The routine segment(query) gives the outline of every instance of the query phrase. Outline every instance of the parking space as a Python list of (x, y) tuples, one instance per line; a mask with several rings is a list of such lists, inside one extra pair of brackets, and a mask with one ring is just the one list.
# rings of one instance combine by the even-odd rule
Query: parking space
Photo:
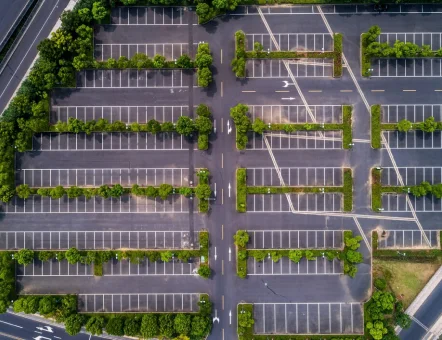
[(129, 187), (135, 184), (143, 186), (158, 186), (165, 183), (170, 184), (175, 187), (188, 186), (189, 174), (188, 168), (112, 168), (104, 169), (21, 169), (17, 171), (16, 182), (19, 184), (27, 184), (31, 187), (54, 187), (59, 185), (67, 187), (71, 186), (92, 187), (97, 187), (103, 185), (110, 185), (119, 184), (125, 187)]
[(341, 249), (343, 245), (343, 231), (339, 230), (247, 230), (249, 236), (248, 249), (323, 249)]
[(69, 264), (67, 260), (63, 260), (59, 261), (55, 259), (43, 262), (37, 259), (35, 259), (32, 264), (24, 265), (17, 265), (16, 277), (31, 276), (93, 276), (93, 270), (92, 266), (86, 265), (80, 263), (74, 264)]
[[(409, 195), (414, 211), (419, 213), (428, 212), (442, 212), (442, 201), (436, 198), (432, 195), (421, 197), (418, 198), (412, 195)], [(411, 212), (410, 208), (408, 205), (406, 197), (407, 194), (386, 194), (382, 195), (382, 206), (385, 212)]]
[(295, 263), (286, 257), (281, 258), (278, 262), (274, 262), (269, 256), (262, 262), (258, 262), (250, 256), (247, 261), (248, 270), (247, 275), (338, 275), (343, 274), (343, 267), (341, 261), (337, 259), (330, 261), (324, 257), (313, 260), (302, 259), (297, 263)]
[[(418, 185), (425, 180), (431, 184), (435, 184), (442, 183), (442, 167), (398, 167), (397, 169), (405, 185), (409, 186)], [(381, 183), (386, 186), (399, 186), (400, 184), (395, 167), (383, 167), (381, 174)]]
[(158, 261), (152, 262), (147, 259), (140, 261), (140, 263), (132, 263), (128, 260), (121, 260), (113, 259), (110, 261), (103, 264), (103, 275), (112, 276), (152, 276), (175, 275), (197, 275), (197, 270), (199, 263), (199, 259), (196, 258), (184, 263), (177, 259), (174, 259), (169, 262)]
[(129, 69), (114, 69), (112, 70), (85, 70), (77, 73), (77, 88), (186, 88), (191, 86), (193, 77), (193, 84), (197, 84), (195, 70), (167, 69), (156, 70), (152, 69), (147, 70)]
[(248, 105), (250, 114), (252, 115), (252, 120), (259, 118), (266, 123), (289, 124), (318, 123), (342, 123), (342, 106), (338, 105), (315, 105), (309, 106), (310, 111), (309, 113), (304, 105)]
[[(442, 149), (442, 135), (441, 131), (437, 131), (430, 133), (424, 132), (420, 130), (413, 130), (408, 132), (390, 131), (381, 131), (385, 137), (390, 149)], [(384, 143), (381, 147), (385, 148)]]
[(254, 303), (254, 333), (261, 334), (363, 334), (363, 305), (359, 303)]
[(436, 122), (442, 121), (442, 105), (426, 104), (408, 104), (403, 105), (382, 105), (382, 123), (396, 123), (404, 119), (408, 120), (414, 123), (422, 122), (430, 117), (434, 117)]
[(104, 119), (111, 123), (115, 121), (121, 121), (128, 124), (136, 122), (142, 124), (147, 123), (149, 120), (154, 119), (160, 122), (176, 122), (181, 115), (189, 116), (189, 106), (52, 106), (51, 115), (51, 122), (54, 124), (59, 121), (66, 122), (71, 118), (78, 119), (84, 121)]
[(36, 196), (32, 195), (27, 199), (21, 199), (16, 196), (8, 203), (1, 203), (0, 210), (4, 213), (91, 213), (89, 214), (106, 213), (166, 213), (170, 214), (177, 213), (189, 213), (189, 199), (181, 195), (174, 195), (163, 201), (159, 198), (152, 199), (145, 197), (141, 197), (124, 195), (119, 198), (110, 198), (94, 197), (88, 200), (83, 196), (76, 198), (69, 198), (65, 196), (62, 198), (53, 200), (49, 197)]
[(141, 53), (146, 55), (152, 57), (158, 54), (164, 56), (167, 60), (172, 61), (178, 59), (182, 54), (190, 55), (189, 46), (187, 43), (142, 43), (114, 44), (108, 43), (110, 44), (95, 44), (94, 49), (94, 57), (98, 60), (105, 61), (110, 58), (113, 58), (117, 60), (122, 56), (126, 57), (130, 59), (137, 53)]
[(193, 244), (190, 238), (189, 232), (181, 231), (115, 231), (0, 231), (0, 249), (5, 250), (21, 249), (44, 250), (67, 249), (74, 247), (80, 250), (124, 249), (182, 249), (194, 247), (198, 247), (199, 243)]
[[(440, 249), (440, 230), (425, 230), (423, 233), (419, 230), (385, 230), (383, 231), (378, 231), (378, 248), (387, 249), (401, 249), (432, 248)], [(423, 234), (425, 234), (430, 243), (430, 244), (427, 243)]]
[(79, 150), (83, 151), (106, 150), (166, 150), (188, 150), (193, 147), (189, 141), (181, 135), (175, 132), (153, 134), (145, 132), (135, 132), (129, 133), (119, 132), (103, 133), (92, 133), (88, 135), (85, 133), (72, 134), (66, 133), (46, 133), (34, 134), (32, 142), (32, 151), (75, 151)]
[(339, 193), (327, 193), (323, 194), (287, 194), (290, 198), (291, 203), (288, 202), (287, 195), (282, 194), (258, 195), (247, 195), (247, 212), (265, 212), (267, 213), (272, 212), (276, 213), (285, 212), (292, 212), (290, 205), (293, 206), (294, 211), (328, 212), (338, 212), (342, 211), (342, 195)]
[(247, 168), (247, 186), (281, 186), (280, 178), (281, 176), (286, 186), (342, 186), (343, 182), (343, 172), (342, 168), (326, 167), (314, 168), (316, 167), (308, 168), (291, 168), (285, 167), (279, 168), (280, 172), (280, 176), (274, 168), (269, 167), (267, 168)]
[(401, 32), (390, 32), (386, 33), (381, 33), (378, 38), (378, 42), (383, 43), (387, 43), (392, 45), (398, 40), (406, 43), (409, 42), (419, 45), (419, 46), (428, 45), (432, 51), (439, 50), (442, 46), (442, 32), (407, 32), (409, 33)]
[(315, 59), (295, 59), (291, 60), (271, 59), (248, 59), (246, 62), (246, 78), (283, 78), (290, 79), (289, 73), (284, 63), (287, 62), (293, 76), (301, 78), (310, 77), (332, 77), (333, 73), (333, 59)]
[[(301, 52), (310, 51), (333, 51), (333, 39), (329, 33), (273, 33), (273, 35), (276, 40), (281, 51), (297, 51)], [(248, 51), (254, 50), (254, 43), (258, 42), (262, 44), (264, 51), (272, 51), (276, 50), (273, 41), (269, 34), (246, 34), (246, 47)]]
[(199, 308), (200, 294), (196, 293), (171, 293), (161, 294), (152, 293), (148, 294), (78, 294), (78, 308), (79, 312), (102, 312), (106, 313), (117, 312), (154, 312), (158, 313), (165, 312), (198, 312)]
[(272, 150), (291, 149), (302, 149), (300, 150), (309, 149), (342, 149), (342, 131), (298, 131), (290, 133), (282, 132), (270, 132), (262, 135), (254, 133), (249, 133), (249, 141), (247, 145), (247, 149), (254, 150), (268, 150), (264, 139), (266, 138)]
[(147, 7), (137, 7), (131, 6), (129, 7), (117, 7), (112, 9), (111, 16), (111, 24), (114, 25), (186, 25), (190, 22), (195, 24), (197, 23), (192, 12), (189, 12), (186, 7), (155, 7), (151, 6)]

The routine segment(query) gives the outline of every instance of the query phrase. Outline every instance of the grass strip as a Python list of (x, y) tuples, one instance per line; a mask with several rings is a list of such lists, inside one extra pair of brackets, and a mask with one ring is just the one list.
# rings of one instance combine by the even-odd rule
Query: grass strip
[[(202, 185), (205, 186), (209, 185), (209, 170), (206, 168), (202, 168), (197, 172), (199, 183), (198, 181), (198, 186)], [(209, 202), (208, 197), (204, 197), (201, 199), (200, 197), (198, 200), (198, 206), (199, 212), (203, 213), (207, 213), (209, 210)], [(198, 175), (198, 174), (202, 174), (206, 173), (207, 175), (208, 176)]]
[(343, 180), (343, 191), (344, 198), (343, 196), (344, 204), (343, 211), (346, 212), (351, 212), (353, 209), (353, 182), (352, 171), (349, 167), (344, 169)]
[(353, 107), (350, 105), (343, 105), (342, 109), (343, 111), (343, 122), (342, 126), (343, 134), (343, 148), (346, 149), (350, 149), (353, 143), (352, 136), (352, 111)]
[(333, 77), (337, 78), (342, 76), (342, 69), (343, 71), (342, 62), (343, 43), (343, 38), (342, 34), (338, 33), (335, 33), (333, 37), (334, 50), (334, 54), (333, 58), (334, 62), (333, 73)]
[(364, 77), (369, 77), (370, 75), (371, 61), (370, 57), (366, 54), (366, 49), (369, 44), (369, 43), (368, 39), (369, 35), (368, 33), (362, 33), (361, 36), (361, 75)]
[(246, 74), (246, 58), (247, 58), (245, 42), (246, 36), (244, 32), (240, 30), (235, 33), (235, 56), (231, 63), (232, 69), (235, 74), (237, 78), (244, 78)]
[(236, 203), (237, 211), (240, 212), (246, 212), (247, 210), (247, 190), (248, 190), (246, 182), (247, 170), (244, 168), (238, 168), (236, 172), (236, 176), (237, 194)]
[(412, 250), (378, 249), (373, 251), (373, 257), (386, 260), (391, 260), (409, 262), (438, 262), (442, 261), (442, 249)]
[(371, 144), (372, 148), (376, 149), (380, 149), (381, 147), (381, 105), (377, 104), (371, 106)]
[(378, 232), (376, 231), (372, 231), (372, 248), (374, 253), (377, 249), (378, 251)]
[[(254, 320), (254, 315), (253, 304), (242, 303), (237, 305), (237, 326), (238, 336), (239, 340), (251, 340), (256, 339), (256, 335), (253, 334), (254, 326), (253, 328)], [(271, 336), (274, 338), (274, 335)]]
[(371, 189), (372, 210), (376, 212), (380, 212), (382, 207), (382, 195), (381, 174), (381, 170), (375, 169), (377, 168), (372, 168), (371, 171), (371, 183), (372, 191)]

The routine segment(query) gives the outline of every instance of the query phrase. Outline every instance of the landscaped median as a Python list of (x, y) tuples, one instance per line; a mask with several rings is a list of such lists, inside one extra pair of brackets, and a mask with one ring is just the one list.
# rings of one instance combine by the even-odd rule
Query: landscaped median
[(407, 186), (383, 186), (381, 182), (382, 171), (382, 167), (377, 167), (371, 169), (372, 199), (372, 210), (376, 212), (382, 212), (382, 195), (387, 194), (410, 194), (416, 197), (423, 197), (428, 195), (432, 195), (439, 199), (442, 198), (442, 183), (434, 184), (424, 181), (417, 185)]
[(264, 51), (260, 43), (255, 43), (254, 50), (252, 51), (246, 51), (246, 34), (242, 31), (237, 31), (235, 34), (235, 56), (231, 63), (233, 71), (238, 78), (244, 78), (246, 75), (246, 59), (287, 59), (285, 60), (293, 59), (333, 59), (333, 77), (342, 77), (342, 34), (336, 33), (333, 35), (334, 45), (334, 50), (330, 52), (302, 51)]
[(369, 30), (361, 35), (361, 63), (362, 67), (361, 72), (363, 77), (369, 77), (371, 74), (371, 59), (376, 58), (427, 58), (442, 57), (442, 48), (436, 51), (431, 50), (431, 45), (424, 45), (420, 46), (411, 42), (405, 42), (398, 40), (396, 40), (393, 46), (386, 42), (381, 43), (377, 41), (381, 33), (381, 28), (378, 26), (372, 26)]
[(396, 131), (401, 133), (405, 133), (412, 130), (420, 130), (424, 132), (429, 133), (442, 130), (442, 122), (437, 122), (433, 116), (428, 117), (425, 121), (421, 122), (410, 122), (409, 120), (405, 119), (395, 123), (382, 123), (382, 109), (381, 105), (377, 104), (371, 106), (371, 140), (372, 148), (377, 149), (381, 148), (382, 144), (382, 131)]
[(234, 241), (237, 251), (237, 275), (241, 278), (246, 278), (247, 274), (247, 261), (249, 257), (253, 257), (258, 262), (263, 262), (268, 256), (274, 262), (278, 262), (282, 257), (286, 257), (295, 263), (299, 263), (304, 257), (308, 260), (316, 260), (317, 258), (324, 257), (331, 261), (338, 259), (344, 262), (344, 274), (354, 278), (357, 272), (357, 264), (362, 262), (363, 259), (362, 254), (357, 251), (360, 246), (361, 236), (353, 237), (353, 231), (344, 231), (344, 247), (342, 250), (330, 249), (247, 249), (247, 245), (249, 240), (249, 235), (246, 230), (238, 230), (234, 237)]
[(236, 127), (236, 146), (238, 150), (242, 150), (246, 148), (248, 141), (248, 133), (253, 132), (259, 134), (263, 134), (270, 131), (281, 131), (286, 133), (290, 133), (298, 131), (308, 131), (312, 132), (317, 131), (342, 131), (343, 136), (343, 149), (350, 149), (352, 146), (352, 106), (348, 105), (342, 105), (342, 123), (306, 123), (302, 124), (284, 123), (272, 123), (266, 124), (262, 119), (257, 118), (252, 122), (250, 115), (248, 106), (241, 103), (230, 109), (230, 115)]
[[(138, 264), (146, 259), (153, 263), (158, 261), (169, 262), (175, 259), (185, 262), (192, 258), (199, 260), (203, 256), (206, 262), (209, 258), (209, 233), (205, 231), (198, 232), (198, 238), (199, 249), (167, 249), (161, 250), (157, 249), (141, 250), (143, 249), (131, 250), (79, 250), (73, 247), (67, 250), (43, 250), (35, 251), (27, 249), (22, 249), (16, 252), (8, 251), (7, 253), (21, 265), (28, 265), (37, 259), (43, 262), (54, 260), (60, 261), (65, 260), (70, 264), (75, 264), (79, 263), (87, 265), (93, 265), (94, 269), (94, 276), (103, 276), (103, 264), (113, 259), (120, 261), (127, 260), (134, 264)], [(211, 274), (211, 270), (207, 262), (199, 265), (198, 274), (207, 279)]]
[(247, 212), (247, 194), (268, 194), (307, 193), (321, 194), (328, 193), (342, 193), (343, 197), (343, 212), (351, 212), (353, 208), (353, 185), (352, 170), (346, 167), (343, 171), (343, 186), (336, 187), (328, 186), (306, 187), (308, 186), (287, 186), (283, 187), (267, 186), (247, 186), (247, 168), (239, 168), (236, 173), (237, 185), (237, 212)]

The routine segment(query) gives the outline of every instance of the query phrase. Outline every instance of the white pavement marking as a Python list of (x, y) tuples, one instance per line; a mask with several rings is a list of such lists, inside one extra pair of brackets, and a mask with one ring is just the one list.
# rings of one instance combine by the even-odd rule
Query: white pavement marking
[[(356, 79), (352, 70), (346, 58), (344, 53), (342, 53), (343, 63), (347, 65), (347, 69), (365, 105), (368, 112), (370, 113), (371, 109), (369, 104), (363, 92), (358, 83), (357, 79)], [(381, 137), (388, 154), (393, 165), (396, 170), (397, 175), (401, 185), (403, 185), (403, 181), (400, 175), (394, 158), (387, 142), (384, 135), (382, 133)], [(415, 211), (410, 200), (407, 195), (407, 202), (411, 211), (415, 221), (422, 233), (424, 232), (423, 228), (418, 219)], [(321, 6), (317, 5), (318, 12), (319, 12), (323, 21), (326, 26), (329, 32), (333, 37), (333, 32), (323, 12), (322, 11)], [(425, 241), (430, 245), (429, 241), (425, 234), (424, 235)]]
[(440, 243), (439, 234), (440, 230), (425, 230), (425, 234), (426, 234), (430, 241), (431, 247), (424, 243), (423, 239), (422, 234), (419, 230), (408, 230), (403, 229), (399, 230), (390, 230), (382, 232), (378, 231), (378, 248), (397, 249), (425, 249), (440, 248)]

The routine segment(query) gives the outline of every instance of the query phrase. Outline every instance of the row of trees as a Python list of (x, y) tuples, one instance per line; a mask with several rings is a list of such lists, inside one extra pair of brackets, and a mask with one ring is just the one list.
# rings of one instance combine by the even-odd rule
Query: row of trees
[(77, 198), (83, 196), (87, 199), (94, 197), (111, 198), (118, 198), (126, 194), (132, 194), (138, 196), (144, 196), (154, 199), (158, 197), (165, 200), (172, 194), (178, 194), (190, 197), (194, 193), (194, 189), (187, 187), (174, 188), (171, 184), (162, 184), (158, 187), (151, 186), (145, 187), (141, 187), (135, 183), (131, 188), (126, 188), (118, 184), (111, 186), (105, 185), (95, 188), (84, 188), (76, 186), (72, 186), (68, 188), (64, 188), (63, 186), (58, 186), (51, 188), (30, 188), (28, 184), (22, 184), (16, 187), (16, 193), (18, 197), (25, 199), (29, 198), (32, 195), (39, 195), (43, 197), (50, 197), (53, 199), (59, 199), (66, 195), (69, 198)]
[(413, 123), (406, 119), (401, 120), (397, 125), (397, 130), (401, 132), (407, 132), (412, 129), (418, 129), (424, 132), (426, 132), (430, 133), (442, 129), (442, 122), (436, 122), (434, 116), (433, 118), (432, 116), (427, 118), (424, 122), (418, 123), (413, 124)]
[(442, 185), (441, 183), (432, 185), (428, 182), (427, 181), (423, 181), (418, 185), (408, 187), (404, 190), (408, 190), (410, 191), (408, 192), (417, 197), (420, 197), (428, 195), (432, 195), (439, 199), (442, 198)]
[(10, 301), (15, 298), (15, 262), (12, 258), (10, 253), (6, 252), (0, 252), (0, 313), (5, 313), (10, 304)]
[(121, 56), (117, 59), (111, 57), (104, 61), (93, 60), (92, 62), (85, 64), (75, 66), (83, 66), (78, 69), (79, 70), (87, 68), (104, 69), (127, 69), (131, 68), (140, 70), (143, 69), (148, 69), (155, 68), (153, 69), (176, 68), (187, 69), (194, 68), (194, 63), (188, 55), (183, 54), (175, 61), (169, 61), (163, 56), (158, 54), (151, 58), (143, 53), (135, 53), (130, 59), (124, 56)]
[(234, 107), (230, 109), (230, 115), (235, 125), (236, 129), (236, 144), (238, 149), (241, 150), (245, 149), (248, 142), (248, 133), (252, 126), (251, 120), (248, 114), (248, 106), (244, 104), (239, 104)]
[(212, 305), (207, 296), (202, 296), (198, 304), (200, 308), (199, 312), (194, 314), (186, 313), (173, 314), (169, 313), (159, 314), (136, 314), (132, 315), (126, 314), (124, 316), (115, 314), (105, 315), (77, 314), (77, 300), (76, 296), (69, 295), (63, 296), (30, 296), (22, 296), (14, 302), (14, 311), (27, 313), (31, 314), (38, 313), (46, 317), (53, 317), (59, 322), (64, 322), (66, 331), (70, 335), (74, 335), (78, 334), (83, 326), (85, 326), (86, 331), (94, 335), (101, 335), (105, 330), (108, 335), (140, 337), (146, 339), (159, 336), (163, 336), (171, 339), (177, 336), (177, 339), (202, 338), (206, 336), (210, 333), (212, 325), (211, 315)]
[(247, 60), (245, 42), (246, 37), (244, 32), (240, 30), (235, 33), (235, 56), (231, 63), (232, 69), (235, 74), (237, 78), (244, 78), (246, 74), (246, 58)]
[(197, 53), (195, 57), (195, 64), (197, 68), (197, 74), (198, 86), (203, 87), (208, 87), (213, 80), (212, 75), (211, 67), (213, 62), (213, 58), (208, 43), (199, 43)]

